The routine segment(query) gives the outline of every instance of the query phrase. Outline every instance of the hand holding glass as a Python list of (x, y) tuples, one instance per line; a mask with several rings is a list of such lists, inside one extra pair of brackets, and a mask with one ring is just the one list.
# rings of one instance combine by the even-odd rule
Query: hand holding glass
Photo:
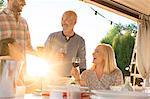
[(61, 48), (58, 50), (57, 57), (58, 60), (63, 60), (66, 54), (66, 50), (64, 48)]
[(76, 79), (81, 78), (79, 77), (80, 75), (78, 71), (80, 71), (78, 69), (80, 68), (76, 68), (79, 66), (80, 62), (80, 58), (78, 57), (73, 57), (72, 60), (72, 64), (74, 68), (72, 68), (73, 79), (73, 83), (76, 84), (76, 82), (77, 84)]
[(67, 49), (61, 48), (60, 47), (59, 53), (66, 55), (65, 54), (67, 53), (66, 50)]

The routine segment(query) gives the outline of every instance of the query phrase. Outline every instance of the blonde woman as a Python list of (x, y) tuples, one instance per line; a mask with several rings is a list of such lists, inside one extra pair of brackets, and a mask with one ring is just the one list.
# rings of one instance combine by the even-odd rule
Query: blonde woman
[(76, 68), (72, 68), (71, 73), (73, 77), (74, 75), (75, 80), (82, 86), (86, 86), (90, 88), (91, 89), (109, 89), (110, 86), (117, 85), (115, 86), (123, 84), (123, 76), (121, 70), (117, 67), (116, 62), (114, 51), (110, 45), (106, 44), (101, 44), (97, 46), (93, 54), (93, 67), (91, 69), (87, 70), (86, 70), (81, 74), (81, 78), (77, 69)]

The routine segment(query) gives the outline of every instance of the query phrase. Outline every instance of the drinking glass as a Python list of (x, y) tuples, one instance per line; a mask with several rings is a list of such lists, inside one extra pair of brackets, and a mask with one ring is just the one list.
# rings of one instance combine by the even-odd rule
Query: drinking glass
[(75, 66), (75, 68), (79, 66), (80, 62), (80, 58), (78, 57), (73, 57), (72, 60), (72, 64), (74, 68)]
[(59, 51), (59, 53), (66, 54), (67, 52), (65, 48), (60, 48)]
[[(75, 69), (76, 67), (79, 72), (79, 67), (78, 69), (80, 62), (80, 58), (78, 57), (73, 57), (72, 60), (72, 64)], [(71, 80), (72, 80), (71, 84), (77, 84), (74, 77), (72, 75)]]
[(66, 53), (66, 49), (62, 48), (61, 47), (58, 51), (56, 56), (57, 60), (62, 61), (63, 61), (65, 56), (67, 52)]

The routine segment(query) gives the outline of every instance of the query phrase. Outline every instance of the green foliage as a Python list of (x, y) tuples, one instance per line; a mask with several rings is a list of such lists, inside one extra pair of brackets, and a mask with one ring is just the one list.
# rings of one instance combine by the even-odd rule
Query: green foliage
[[(116, 59), (118, 67), (121, 69), (124, 74), (125, 75), (126, 75), (126, 71), (125, 70), (126, 66), (130, 66), (128, 65), (130, 64), (132, 55), (133, 49), (135, 42), (135, 36), (131, 36), (131, 34), (135, 33), (133, 34), (136, 35), (137, 31), (137, 26), (134, 24), (130, 24), (126, 26), (121, 25), (123, 24), (118, 24), (114, 26), (108, 33), (108, 34), (99, 42), (108, 44), (112, 45), (112, 46), (114, 50), (116, 55)], [(122, 29), (123, 30), (125, 30), (125, 34), (121, 34)]]
[(125, 70), (126, 66), (129, 66), (131, 61), (132, 54), (135, 42), (135, 38), (133, 36), (132, 37), (130, 32), (129, 32), (127, 32), (123, 35), (118, 35), (114, 38), (112, 46), (114, 49), (116, 56), (117, 63), (120, 68), (124, 74), (126, 72)]
[(0, 10), (3, 5), (4, 3), (4, 0), (0, 0)]
[(117, 34), (120, 34), (120, 29), (121, 31), (122, 25), (120, 24), (118, 24), (114, 26), (109, 32), (106, 36), (107, 37), (104, 37), (101, 41), (101, 43), (104, 43), (112, 45), (113, 39)]

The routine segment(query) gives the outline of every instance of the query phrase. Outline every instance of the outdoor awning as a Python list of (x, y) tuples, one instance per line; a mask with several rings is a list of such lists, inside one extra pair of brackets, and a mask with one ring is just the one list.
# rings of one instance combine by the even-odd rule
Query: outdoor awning
[(84, 1), (84, 2), (93, 4), (102, 8), (118, 14), (134, 20), (135, 22), (138, 18), (139, 20), (139, 15), (141, 14), (150, 15), (150, 8), (149, 3), (150, 5), (150, 0), (82, 0), (80, 1)]

